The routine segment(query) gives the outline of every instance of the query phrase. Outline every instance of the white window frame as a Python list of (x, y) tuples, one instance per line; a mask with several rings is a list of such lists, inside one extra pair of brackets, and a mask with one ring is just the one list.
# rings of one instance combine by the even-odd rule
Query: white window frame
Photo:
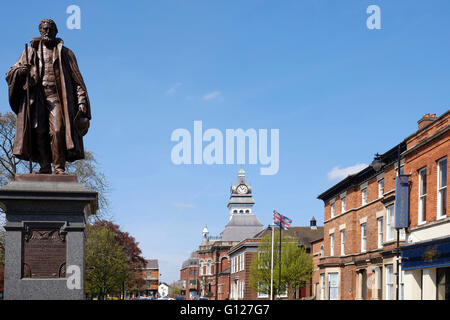
[(395, 228), (395, 206), (392, 204), (386, 207), (386, 241), (390, 241), (394, 240)]
[(331, 233), (330, 236), (330, 256), (334, 256), (334, 233)]
[(366, 187), (362, 189), (361, 190), (361, 195), (362, 205), (366, 205), (367, 203), (367, 187)]
[(366, 252), (367, 250), (367, 224), (366, 222), (361, 224), (361, 252)]
[(240, 265), (241, 255), (239, 255), (241, 254), (237, 255), (237, 259), (236, 270), (238, 273), (240, 270)]
[(331, 209), (331, 217), (332, 219), (335, 215), (335, 202), (331, 203), (330, 207)]
[(326, 299), (325, 294), (326, 285), (325, 280), (325, 273), (321, 273), (323, 274), (320, 274), (320, 298), (321, 300), (325, 300)]
[(384, 191), (384, 178), (378, 181), (378, 197), (381, 198), (383, 197)]
[(264, 253), (265, 252), (259, 251), (258, 252), (258, 257), (259, 261), (258, 265), (258, 269), (262, 269), (270, 267), (269, 266), (265, 266), (265, 267), (261, 265), (261, 260)]
[(383, 246), (384, 238), (383, 240), (384, 230), (384, 217), (379, 217), (377, 220), (378, 230), (377, 235), (378, 233), (377, 240), (378, 244), (378, 248), (382, 248)]
[[(267, 293), (260, 292), (259, 289), (257, 293), (257, 298), (269, 298), (269, 294)], [(260, 286), (260, 283), (258, 283), (258, 286)]]
[(279, 298), (288, 298), (288, 292), (287, 288), (285, 288), (285, 292), (284, 290), (280, 295), (280, 293), (276, 296)]
[[(418, 224), (422, 224), (426, 223), (426, 201), (427, 191), (426, 189), (424, 194), (423, 191), (423, 184), (425, 184), (425, 189), (429, 188), (428, 187), (427, 184), (427, 167), (426, 167), (419, 170), (419, 174), (418, 195)], [(423, 172), (425, 175), (425, 181), (423, 181), (423, 175), (422, 177)]]
[(341, 199), (341, 207), (342, 213), (345, 212), (346, 212), (346, 196), (343, 196)]
[[(445, 185), (443, 184), (441, 180), (442, 171), (442, 166), (444, 162), (444, 160), (446, 164), (445, 169), (447, 172), (448, 166), (447, 158), (443, 158), (438, 161), (437, 166), (437, 219), (442, 219), (446, 217), (447, 215), (446, 209), (448, 198), (447, 190), (447, 186), (448, 180), (447, 173), (446, 171), (445, 174)], [(445, 194), (445, 202), (444, 206), (442, 206), (442, 202), (443, 194)]]
[(233, 257), (232, 260), (232, 273), (235, 273), (236, 271), (236, 260), (235, 262), (236, 257)]
[(385, 285), (386, 291), (386, 297), (385, 295), (386, 300), (394, 300), (395, 296), (394, 287), (394, 271), (393, 264), (387, 264), (389, 265), (385, 265), (386, 275)]
[[(339, 300), (339, 273), (335, 272), (331, 272), (333, 273), (328, 273), (328, 290), (329, 294), (328, 296), (328, 300)], [(336, 295), (336, 299), (331, 299), (331, 290), (332, 288), (336, 288), (337, 293)], [(331, 286), (331, 275), (336, 276), (336, 286), (334, 287)]]
[(346, 234), (346, 230), (344, 229), (343, 228), (340, 232), (340, 255), (343, 256), (345, 255), (345, 246)]

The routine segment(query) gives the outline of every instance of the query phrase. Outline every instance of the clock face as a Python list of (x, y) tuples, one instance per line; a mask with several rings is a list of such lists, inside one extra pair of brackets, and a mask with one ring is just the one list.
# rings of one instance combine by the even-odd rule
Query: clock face
[(248, 191), (248, 187), (244, 184), (242, 184), (238, 186), (237, 189), (238, 193), (243, 194), (247, 193)]

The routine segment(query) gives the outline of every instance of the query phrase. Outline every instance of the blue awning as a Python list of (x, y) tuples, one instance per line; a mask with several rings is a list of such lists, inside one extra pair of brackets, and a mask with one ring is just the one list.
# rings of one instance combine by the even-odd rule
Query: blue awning
[(400, 247), (402, 260), (402, 270), (412, 270), (417, 269), (450, 266), (450, 237), (445, 237), (412, 244)]

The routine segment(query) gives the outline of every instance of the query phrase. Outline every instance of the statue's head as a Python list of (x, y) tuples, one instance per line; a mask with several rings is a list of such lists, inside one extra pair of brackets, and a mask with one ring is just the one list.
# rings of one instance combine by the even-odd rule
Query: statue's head
[(56, 38), (58, 31), (56, 24), (52, 19), (44, 19), (40, 22), (39, 27), (39, 31), (41, 35), (43, 41), (46, 43), (54, 42)]

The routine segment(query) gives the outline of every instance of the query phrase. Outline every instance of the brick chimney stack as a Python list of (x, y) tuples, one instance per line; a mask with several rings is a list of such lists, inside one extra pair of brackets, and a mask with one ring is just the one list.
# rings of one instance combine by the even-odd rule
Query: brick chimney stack
[(435, 120), (436, 120), (436, 114), (432, 114), (426, 113), (418, 122), (418, 130), (420, 130), (426, 126), (431, 123)]

